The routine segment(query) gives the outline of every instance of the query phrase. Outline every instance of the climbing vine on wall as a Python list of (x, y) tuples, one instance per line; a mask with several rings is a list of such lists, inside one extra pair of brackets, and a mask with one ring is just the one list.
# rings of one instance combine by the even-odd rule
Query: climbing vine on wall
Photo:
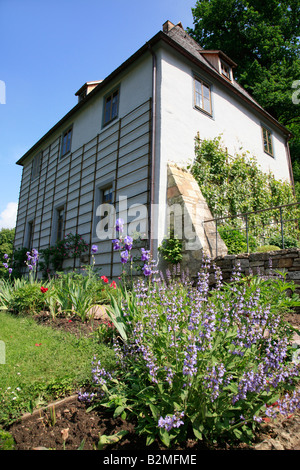
[[(200, 140), (198, 135), (195, 140), (195, 159), (190, 168), (191, 172), (196, 179), (214, 217), (234, 216), (241, 214), (297, 202), (291, 186), (288, 182), (276, 179), (272, 173), (264, 173), (257, 162), (256, 158), (247, 152), (230, 156), (222, 145), (220, 136), (211, 140)], [(270, 237), (280, 233), (280, 210), (272, 210), (248, 216), (248, 224), (251, 235), (255, 237), (257, 247), (267, 243)], [(299, 231), (298, 227), (299, 217), (299, 206), (284, 209), (284, 232), (286, 236), (292, 234), (299, 239)], [(228, 230), (239, 228), (242, 233), (245, 228), (245, 218), (237, 218), (223, 220)]]

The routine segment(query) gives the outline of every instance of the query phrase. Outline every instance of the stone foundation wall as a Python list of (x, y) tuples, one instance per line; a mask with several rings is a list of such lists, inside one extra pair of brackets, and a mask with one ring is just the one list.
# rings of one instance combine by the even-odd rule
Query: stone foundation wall
[[(215, 264), (221, 269), (224, 282), (229, 281), (233, 270), (238, 262), (240, 265), (242, 274), (247, 276), (252, 273), (255, 274), (268, 275), (277, 270), (287, 272), (287, 280), (292, 281), (297, 285), (296, 292), (300, 295), (300, 249), (296, 248), (287, 249), (262, 253), (250, 253), (234, 255), (219, 256), (214, 259)], [(212, 285), (215, 282), (212, 275), (210, 281)]]

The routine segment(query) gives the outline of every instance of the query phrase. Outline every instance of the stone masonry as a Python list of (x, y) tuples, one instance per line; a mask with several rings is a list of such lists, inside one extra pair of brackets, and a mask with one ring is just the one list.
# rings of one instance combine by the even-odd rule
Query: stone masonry
[[(235, 255), (218, 256), (218, 257), (214, 259), (215, 264), (221, 269), (224, 281), (229, 281), (234, 267), (237, 263), (240, 263), (241, 271), (243, 275), (255, 274), (268, 275), (275, 271), (287, 272), (286, 279), (289, 281), (293, 281), (296, 285), (296, 292), (300, 295), (300, 249), (295, 248), (280, 250), (263, 253), (259, 252), (255, 253), (247, 253)], [(211, 283), (213, 283), (213, 276), (211, 276)]]
[[(183, 258), (181, 264), (183, 268), (188, 267), (189, 271), (191, 275), (197, 274), (203, 255), (208, 255), (213, 258), (216, 254), (216, 231), (214, 222), (203, 224), (203, 221), (213, 219), (212, 215), (197, 183), (193, 176), (187, 171), (178, 167), (174, 164), (168, 163), (168, 170), (167, 200), (169, 211), (169, 220), (167, 224), (169, 229), (174, 231), (174, 235), (183, 241)], [(228, 251), (226, 245), (218, 234), (218, 253), (222, 255), (226, 255)]]

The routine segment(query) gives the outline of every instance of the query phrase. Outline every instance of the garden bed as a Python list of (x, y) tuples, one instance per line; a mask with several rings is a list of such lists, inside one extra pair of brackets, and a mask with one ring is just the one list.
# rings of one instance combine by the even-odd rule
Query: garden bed
[[(111, 413), (104, 411), (95, 411), (87, 412), (87, 406), (78, 400), (76, 395), (49, 406), (48, 408), (35, 411), (32, 415), (26, 415), (19, 421), (14, 423), (9, 429), (15, 441), (15, 450), (45, 449), (62, 450), (76, 450), (81, 447), (85, 450), (93, 450), (98, 448), (99, 435), (112, 435), (120, 431), (128, 432), (118, 443), (108, 445), (105, 449), (114, 450), (134, 451), (148, 449), (149, 451), (162, 450), (167, 450), (160, 442), (156, 441), (147, 449), (145, 443), (145, 437), (138, 435), (135, 430), (135, 423), (118, 418), (113, 418)], [(290, 416), (274, 421), (268, 418), (261, 426), (261, 430), (252, 445), (220, 443), (212, 445), (197, 441), (191, 436), (184, 443), (171, 448), (172, 450), (196, 452), (202, 450), (300, 450), (300, 410)], [(83, 323), (75, 318), (68, 319), (57, 317), (54, 322), (47, 317), (40, 315), (38, 321), (57, 329), (64, 329), (77, 335), (90, 334), (103, 321), (99, 318), (91, 323)], [(286, 319), (295, 327), (300, 329), (300, 314), (287, 314)], [(65, 442), (62, 437), (66, 437)]]

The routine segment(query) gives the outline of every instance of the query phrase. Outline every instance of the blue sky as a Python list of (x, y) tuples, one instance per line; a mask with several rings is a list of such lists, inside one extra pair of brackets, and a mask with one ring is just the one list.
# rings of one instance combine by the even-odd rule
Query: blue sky
[(15, 162), (78, 102), (74, 94), (85, 82), (102, 79), (108, 75), (161, 29), (164, 22), (169, 20), (176, 24), (181, 21), (184, 28), (193, 26), (192, 10), (197, 0), (115, 0), (111, 2), (100, 0), (89, 2), (79, 0), (0, 0), (0, 43), (1, 51), (0, 74), (0, 173), (1, 177), (0, 220), (0, 228), (14, 226), (16, 208), (18, 200), (22, 169)]

